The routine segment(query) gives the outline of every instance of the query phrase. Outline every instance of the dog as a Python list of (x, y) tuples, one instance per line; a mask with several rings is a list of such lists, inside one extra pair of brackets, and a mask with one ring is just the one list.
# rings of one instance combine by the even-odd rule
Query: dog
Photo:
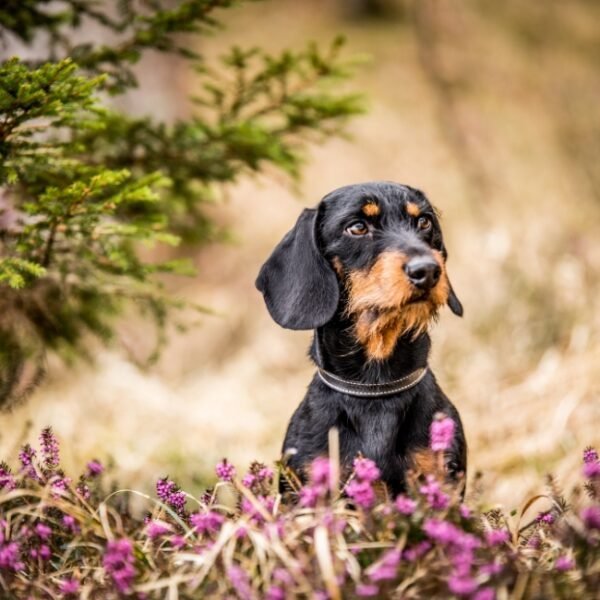
[(409, 472), (425, 475), (434, 471), (436, 460), (429, 447), (430, 426), (437, 413), (444, 413), (456, 422), (454, 440), (444, 459), (448, 480), (466, 476), (466, 441), (458, 411), (442, 391), (427, 364), (430, 347), (429, 326), (446, 303), (454, 314), (462, 317), (463, 307), (451, 285), (446, 269), (447, 254), (437, 213), (423, 193), (408, 186), (384, 181), (345, 186), (326, 195), (314, 209), (304, 209), (292, 230), (285, 235), (260, 270), (256, 284), (274, 321), (286, 329), (315, 331), (308, 354), (318, 367), (305, 396), (290, 420), (282, 449), (290, 467), (305, 481), (306, 468), (315, 457), (328, 454), (328, 432), (332, 427), (338, 430), (341, 467), (348, 473), (357, 454), (374, 460), (389, 491), (395, 495), (405, 490)]

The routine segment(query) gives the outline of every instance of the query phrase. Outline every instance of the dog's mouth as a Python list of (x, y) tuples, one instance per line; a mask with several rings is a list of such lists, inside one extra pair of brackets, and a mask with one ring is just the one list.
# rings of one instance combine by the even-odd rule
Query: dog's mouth
[[(423, 290), (416, 288), (415, 289), (411, 297), (407, 299), (405, 305), (420, 303), (427, 302), (431, 302), (431, 290)], [(398, 308), (400, 309), (403, 307), (401, 306)]]

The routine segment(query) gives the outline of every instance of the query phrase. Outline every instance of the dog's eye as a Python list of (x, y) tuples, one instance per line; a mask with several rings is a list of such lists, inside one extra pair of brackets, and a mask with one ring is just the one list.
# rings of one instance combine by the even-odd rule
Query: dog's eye
[(422, 231), (426, 231), (430, 229), (432, 225), (431, 221), (428, 217), (422, 216), (418, 219), (417, 224), (417, 228)]
[(369, 228), (363, 221), (358, 221), (346, 228), (346, 232), (353, 236), (363, 236), (369, 233)]

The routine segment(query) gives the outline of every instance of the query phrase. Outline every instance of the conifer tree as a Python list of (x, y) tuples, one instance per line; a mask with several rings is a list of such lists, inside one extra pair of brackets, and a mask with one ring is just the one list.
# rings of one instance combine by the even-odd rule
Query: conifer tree
[[(48, 352), (67, 358), (92, 357), (92, 339), (111, 340), (118, 316), (129, 305), (148, 315), (161, 331), (178, 302), (167, 295), (156, 280), (156, 273), (191, 273), (189, 266), (183, 261), (149, 262), (139, 251), (141, 244), (177, 244), (182, 237), (199, 244), (214, 240), (214, 228), (202, 207), (221, 186), (271, 165), (297, 179), (307, 143), (340, 133), (348, 118), (361, 112), (361, 97), (335, 91), (332, 85), (350, 76), (353, 64), (340, 55), (342, 40), (336, 39), (324, 50), (313, 44), (301, 50), (271, 55), (258, 48), (231, 48), (218, 64), (207, 64), (195, 49), (196, 38), (218, 28), (215, 12), (239, 3), (231, 0), (119, 0), (5, 0), (0, 6), (0, 43), (9, 48), (15, 41), (38, 48), (46, 41), (45, 54), (36, 60), (7, 57), (0, 63), (0, 402), (6, 406), (29, 393), (42, 378)], [(169, 124), (150, 116), (129, 114), (115, 109), (110, 96), (126, 94), (139, 85), (134, 66), (147, 50), (182, 56), (198, 80), (192, 117)], [(91, 22), (109, 32), (115, 43), (73, 42), (73, 33)]]

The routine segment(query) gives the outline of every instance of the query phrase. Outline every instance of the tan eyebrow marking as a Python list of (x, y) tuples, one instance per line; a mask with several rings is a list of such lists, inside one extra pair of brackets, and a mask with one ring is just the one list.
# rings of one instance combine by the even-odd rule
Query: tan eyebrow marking
[(380, 214), (380, 208), (376, 203), (371, 201), (366, 204), (362, 207), (362, 212), (367, 216), (376, 216)]
[(413, 202), (407, 202), (406, 205), (406, 210), (409, 215), (414, 217), (418, 217), (421, 213), (421, 211), (418, 205)]

